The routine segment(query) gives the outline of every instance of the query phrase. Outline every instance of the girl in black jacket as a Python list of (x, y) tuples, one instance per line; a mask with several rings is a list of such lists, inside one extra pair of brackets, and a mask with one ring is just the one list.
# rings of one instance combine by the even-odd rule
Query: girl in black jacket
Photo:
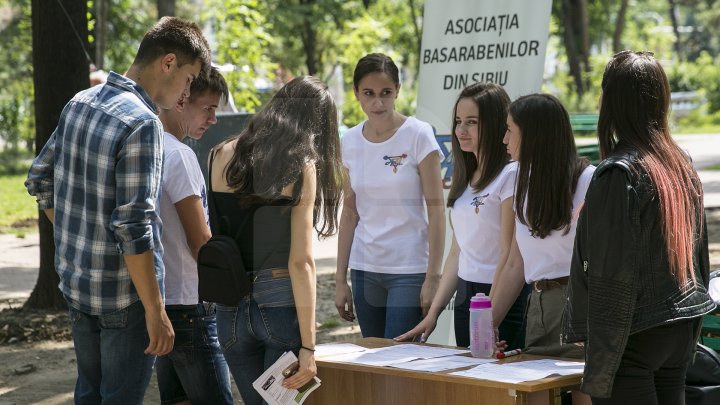
[(702, 186), (689, 159), (671, 138), (668, 127), (670, 91), (666, 75), (652, 53), (624, 51), (614, 56), (607, 66), (603, 77), (598, 132), (600, 151), (604, 160), (595, 171), (578, 224), (570, 278), (569, 298), (566, 305), (563, 339), (567, 342), (586, 341), (586, 364), (582, 390), (591, 395), (594, 404), (683, 404), (685, 374), (697, 340), (702, 316), (715, 307), (707, 292), (709, 263), (706, 232), (704, 224)]

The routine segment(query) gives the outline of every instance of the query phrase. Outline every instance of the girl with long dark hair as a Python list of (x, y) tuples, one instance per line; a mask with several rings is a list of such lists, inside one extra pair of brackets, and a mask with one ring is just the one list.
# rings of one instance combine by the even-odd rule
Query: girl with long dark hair
[[(549, 94), (533, 94), (519, 98), (510, 105), (507, 117), (507, 129), (504, 140), (511, 158), (519, 163), (514, 205), (515, 215), (515, 233), (507, 262), (497, 277), (497, 283), (493, 287), (493, 316), (496, 326), (504, 319), (508, 309), (523, 287), (531, 289), (527, 304), (524, 352), (543, 355), (582, 358), (584, 352), (580, 346), (560, 343), (561, 320), (570, 267), (577, 217), (594, 169), (587, 160), (578, 156), (568, 113), (559, 100)], [(530, 395), (533, 404), (547, 400), (547, 394)], [(589, 399), (578, 393), (574, 393), (574, 403), (578, 404)]]
[(709, 277), (709, 262), (701, 183), (688, 157), (671, 138), (668, 123), (670, 88), (664, 70), (651, 53), (626, 51), (614, 56), (607, 65), (603, 77), (598, 129), (600, 152), (604, 160), (599, 166), (591, 183), (579, 222), (572, 263), (569, 294), (565, 314), (563, 339), (568, 342), (586, 342), (585, 374), (581, 389), (591, 396), (594, 404), (683, 404), (685, 375), (699, 335), (702, 315), (711, 311), (715, 306), (707, 292)]
[(226, 359), (245, 404), (262, 404), (262, 399), (252, 386), (253, 382), (286, 351), (294, 351), (299, 357), (299, 370), (295, 375), (284, 380), (283, 385), (289, 388), (299, 388), (312, 379), (317, 371), (314, 358), (315, 338), (316, 278), (312, 249), (313, 227), (321, 237), (336, 232), (338, 207), (342, 192), (343, 177), (337, 127), (337, 110), (326, 85), (312, 76), (296, 77), (277, 92), (265, 108), (255, 115), (241, 134), (216, 148), (211, 165), (212, 190), (219, 217), (227, 220), (227, 234), (235, 235), (245, 267), (253, 281), (253, 291), (236, 306), (217, 305), (218, 336)]
[[(517, 163), (509, 161), (502, 139), (505, 131), (505, 120), (510, 99), (504, 89), (499, 85), (487, 83), (474, 83), (462, 90), (454, 106), (452, 132), (453, 178), (447, 204), (449, 208), (453, 234), (451, 249), (446, 259), (440, 285), (428, 314), (415, 328), (396, 339), (403, 340), (420, 335), (426, 339), (435, 328), (439, 316), (455, 292), (454, 321), (456, 346), (465, 347), (469, 346), (469, 299), (479, 292), (489, 295), (495, 274), (504, 264), (508, 256), (514, 229), (513, 200)], [(510, 315), (499, 326), (499, 335), (513, 347), (521, 347), (523, 339), (522, 326), (523, 296), (516, 300)]]

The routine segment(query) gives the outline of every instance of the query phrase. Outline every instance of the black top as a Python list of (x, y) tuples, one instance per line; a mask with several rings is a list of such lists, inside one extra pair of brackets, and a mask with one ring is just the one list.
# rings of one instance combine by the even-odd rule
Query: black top
[(213, 198), (220, 224), (220, 229), (213, 229), (213, 234), (220, 233), (233, 236), (240, 250), (246, 271), (254, 271), (275, 268), (288, 268), (291, 234), (291, 215), (293, 200), (288, 197), (270, 201), (247, 203), (240, 203), (237, 194), (226, 192), (212, 192)]

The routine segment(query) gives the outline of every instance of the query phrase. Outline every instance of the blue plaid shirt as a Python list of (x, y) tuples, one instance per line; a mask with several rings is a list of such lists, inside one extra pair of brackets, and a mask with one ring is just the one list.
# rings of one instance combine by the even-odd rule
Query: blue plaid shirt
[(57, 128), (33, 163), (25, 184), (29, 193), (35, 195), (40, 209), (54, 208), (55, 267), (60, 277), (59, 287), (71, 306), (92, 316), (124, 309), (139, 299), (122, 255), (134, 255), (153, 249), (155, 258), (155, 273), (162, 292), (164, 271), (161, 258), (160, 230), (161, 224), (156, 208), (161, 178), (163, 147), (163, 130), (153, 102), (142, 88), (131, 80), (112, 72), (106, 83), (78, 93), (64, 108)]

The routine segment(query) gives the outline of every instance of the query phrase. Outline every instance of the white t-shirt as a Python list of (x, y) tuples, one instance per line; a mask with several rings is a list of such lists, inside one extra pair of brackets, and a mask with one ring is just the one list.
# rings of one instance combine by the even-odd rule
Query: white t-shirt
[(514, 195), (515, 181), (518, 166), (516, 162), (509, 162), (491, 183), (477, 192), (473, 192), (473, 188), (469, 184), (464, 192), (455, 202), (450, 211), (454, 234), (460, 249), (458, 276), (464, 280), (479, 283), (491, 284), (499, 260), (500, 248), (501, 214), (501, 203)]
[(419, 170), (419, 163), (431, 153), (442, 153), (430, 125), (409, 116), (392, 137), (381, 143), (370, 142), (362, 134), (364, 122), (346, 131), (341, 140), (344, 166), (348, 169), (352, 188), (356, 195), (356, 202), (359, 219), (354, 235), (348, 265), (354, 269), (380, 273), (399, 274), (426, 273), (428, 261), (427, 215)]
[(199, 303), (198, 292), (198, 285), (197, 264), (187, 244), (186, 234), (183, 227), (174, 204), (190, 196), (195, 195), (201, 197), (202, 203), (205, 213), (206, 224), (208, 221), (208, 204), (204, 178), (196, 156), (192, 149), (180, 142), (173, 134), (165, 133), (164, 140), (164, 157), (160, 203), (160, 214), (163, 224), (162, 242), (165, 249), (163, 259), (166, 273), (165, 277), (166, 305), (190, 305)]
[(530, 236), (530, 229), (516, 218), (516, 238), (524, 263), (524, 271), (526, 282), (530, 283), (544, 279), (552, 279), (569, 276), (578, 216), (594, 171), (595, 167), (590, 165), (581, 173), (573, 199), (573, 213), (571, 227), (567, 234), (563, 234), (565, 230), (553, 231), (543, 239)]

